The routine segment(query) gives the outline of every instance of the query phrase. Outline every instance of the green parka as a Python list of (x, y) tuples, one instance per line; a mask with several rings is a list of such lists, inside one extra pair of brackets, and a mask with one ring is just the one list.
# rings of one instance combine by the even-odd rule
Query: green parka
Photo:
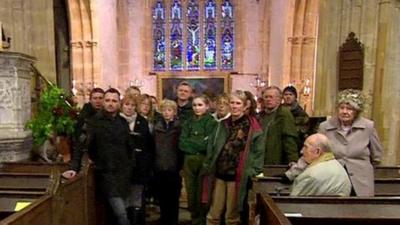
[(195, 117), (197, 116), (192, 116), (188, 119), (183, 122), (182, 127), (181, 134), (179, 140), (179, 149), (183, 151), (186, 154), (192, 155), (195, 154), (201, 154), (205, 155), (207, 150), (207, 146), (209, 137), (215, 130), (217, 123), (213, 117), (209, 114), (207, 114), (199, 118)]
[(296, 128), (294, 119), (290, 111), (286, 108), (280, 105), (275, 111), (270, 114), (263, 112), (260, 115), (260, 119), (263, 128), (266, 133), (266, 139), (265, 152), (264, 165), (288, 164), (290, 162), (296, 162), (298, 159), (298, 152), (297, 148), (298, 138), (297, 130)]

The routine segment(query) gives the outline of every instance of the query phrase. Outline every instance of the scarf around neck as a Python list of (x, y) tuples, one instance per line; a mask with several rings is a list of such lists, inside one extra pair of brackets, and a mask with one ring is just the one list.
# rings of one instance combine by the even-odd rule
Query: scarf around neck
[(130, 131), (133, 131), (135, 126), (135, 122), (137, 117), (137, 113), (133, 114), (135, 115), (129, 116), (128, 116), (124, 114), (121, 112), (120, 111), (120, 116), (122, 117), (128, 122)]

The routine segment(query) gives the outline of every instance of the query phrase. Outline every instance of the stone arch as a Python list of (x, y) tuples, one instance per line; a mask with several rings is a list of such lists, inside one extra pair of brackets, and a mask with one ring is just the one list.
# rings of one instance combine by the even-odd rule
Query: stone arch
[(313, 102), (312, 103), (313, 93), (315, 66), (315, 57), (317, 33), (318, 15), (318, 9), (319, 1), (309, 0), (294, 0), (289, 4), (288, 15), (289, 20), (287, 21), (288, 27), (287, 36), (286, 52), (284, 60), (284, 67), (283, 87), (290, 83), (297, 87), (299, 94), (299, 100), (303, 107), (304, 105), (307, 112), (312, 114)]
[(71, 69), (71, 77), (74, 82), (74, 86), (77, 91), (77, 95), (79, 103), (83, 103), (88, 97), (90, 89), (94, 86), (98, 85), (101, 81), (99, 75), (98, 38), (94, 24), (95, 18), (95, 12), (93, 8), (94, 1), (88, 0), (69, 0), (67, 3), (70, 32), (70, 47)]

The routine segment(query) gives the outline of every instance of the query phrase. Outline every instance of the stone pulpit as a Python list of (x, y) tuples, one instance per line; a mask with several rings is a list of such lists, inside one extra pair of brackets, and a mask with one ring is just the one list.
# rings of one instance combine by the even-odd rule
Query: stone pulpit
[(31, 81), (32, 75), (31, 64), (36, 58), (20, 53), (0, 51), (0, 162), (7, 161), (19, 161), (29, 159), (32, 146), (32, 141), (31, 132), (25, 128), (26, 123), (31, 117)]

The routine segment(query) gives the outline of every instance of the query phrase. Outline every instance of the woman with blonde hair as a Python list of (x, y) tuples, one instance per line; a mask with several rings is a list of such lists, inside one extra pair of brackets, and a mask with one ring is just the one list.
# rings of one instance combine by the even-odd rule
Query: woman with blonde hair
[(128, 216), (132, 224), (135, 224), (136, 222), (144, 224), (145, 220), (145, 208), (144, 191), (148, 183), (152, 168), (154, 156), (154, 144), (149, 129), (148, 124), (145, 118), (136, 112), (138, 104), (136, 96), (126, 95), (122, 100), (121, 111), (120, 116), (126, 119), (129, 126), (130, 136), (135, 160), (135, 164), (133, 168), (131, 182), (131, 193), (127, 201), (127, 207)]
[[(244, 91), (238, 90), (231, 94), (229, 103), (230, 107), (231, 116), (219, 123), (215, 135), (211, 137), (211, 141), (207, 150), (207, 155), (203, 165), (203, 173), (209, 176), (211, 180), (209, 184), (209, 188), (203, 188), (208, 191), (211, 198), (208, 199), (211, 204), (210, 209), (207, 215), (207, 225), (219, 225), (221, 216), (225, 211), (225, 224), (230, 225), (240, 224), (241, 221), (240, 216), (245, 207), (245, 200), (247, 195), (250, 178), (262, 172), (264, 160), (265, 140), (265, 136), (262, 127), (255, 117), (250, 115), (246, 112), (250, 106), (248, 101), (248, 97)], [(207, 193), (203, 193), (204, 201)]]
[(153, 129), (155, 121), (155, 111), (153, 107), (152, 100), (151, 96), (147, 94), (143, 94), (139, 96), (138, 97), (138, 106), (137, 110), (140, 115), (144, 117), (147, 121), (149, 126), (150, 132), (153, 133)]

